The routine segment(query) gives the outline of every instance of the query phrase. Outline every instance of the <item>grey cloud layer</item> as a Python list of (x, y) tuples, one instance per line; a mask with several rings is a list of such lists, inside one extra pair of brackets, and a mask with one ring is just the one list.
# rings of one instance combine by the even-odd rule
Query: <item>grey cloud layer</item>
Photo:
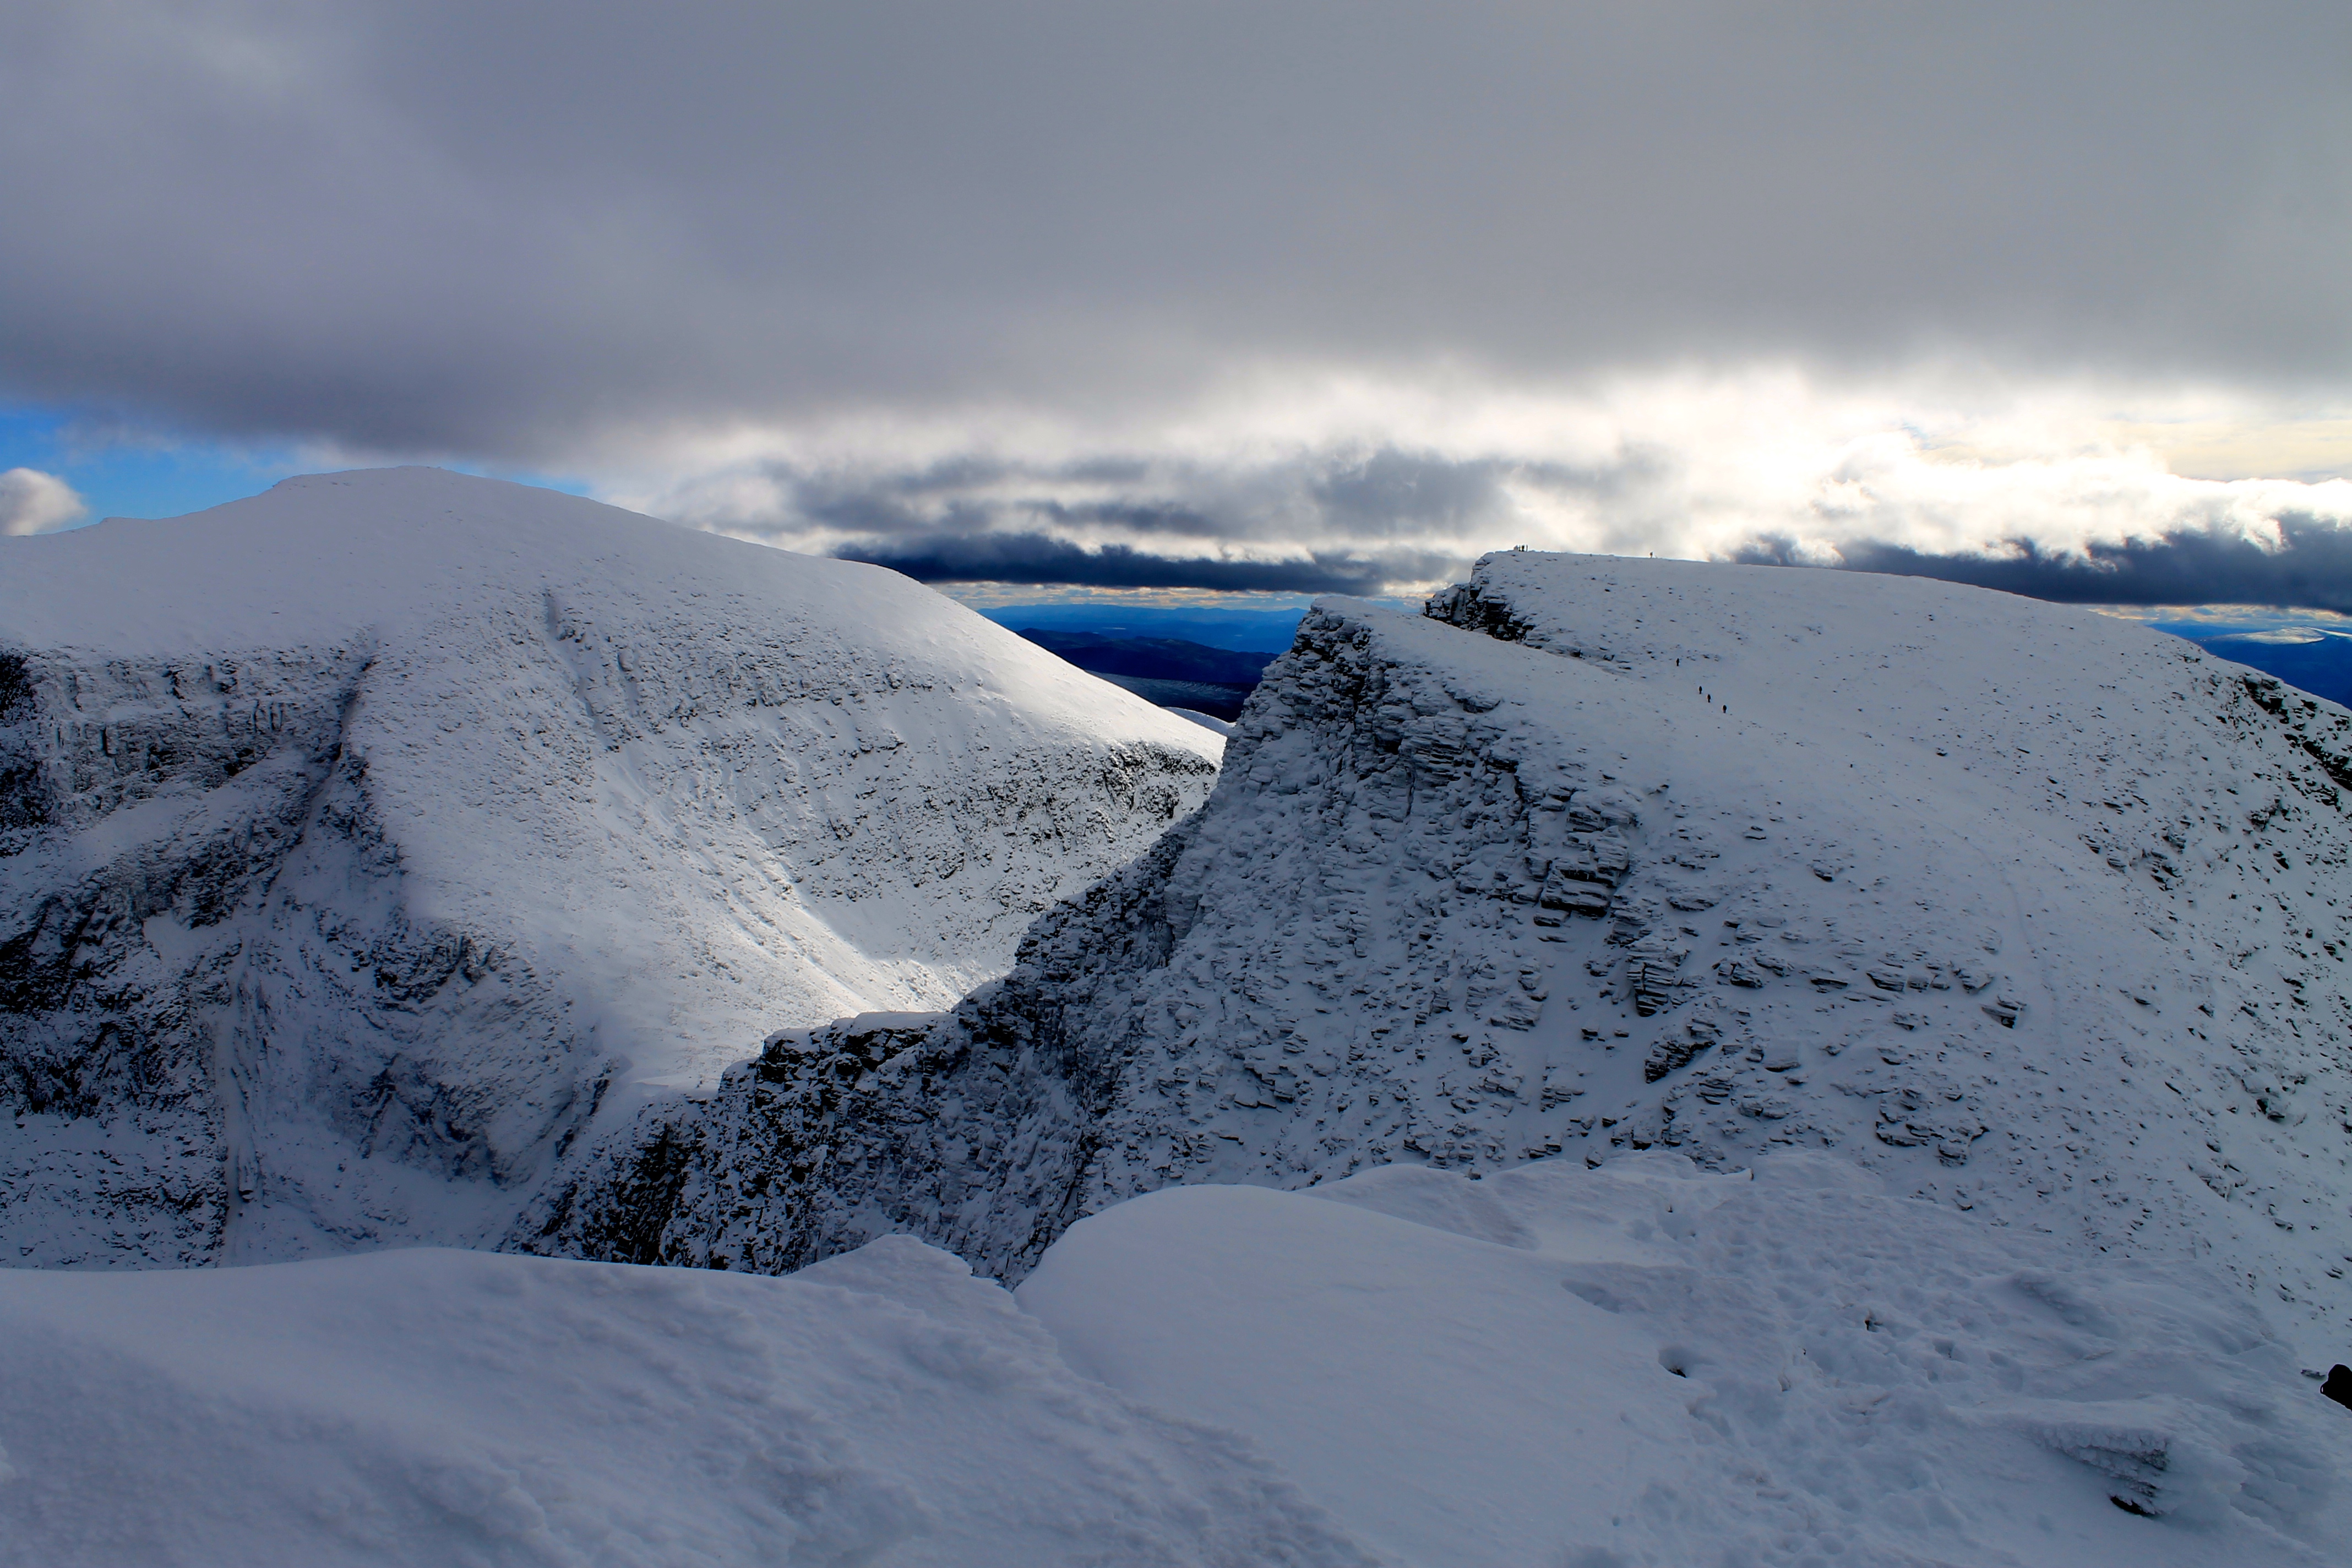
[[(1770, 491), (1703, 472), (1706, 461), (1741, 454), (1634, 442), (1586, 465), (1496, 456), (1458, 458), (1391, 447), (1319, 448), (1273, 460), (1178, 460), (1126, 454), (1048, 465), (971, 456), (900, 469), (799, 469), (782, 464), (650, 500), (650, 509), (746, 537), (887, 565), (923, 579), (1370, 595), (1407, 593), (1460, 576), (1476, 553), (1511, 545), (1635, 553), (1651, 542), (1685, 556), (1936, 576), (2053, 600), (2124, 605), (2274, 604), (2352, 611), (2352, 485), (2185, 480), (2138, 458), (2111, 454), (1994, 467), (1947, 462), (1932, 449), (1874, 441), (1866, 458), (1831, 446), (1812, 454), (1815, 468)], [(2085, 495), (2151, 526), (2112, 538), (2082, 524)], [(2015, 525), (1953, 547), (1933, 545), (1955, 513)]]
[(1143, 588), (1378, 595), (1400, 577), (1427, 576), (1442, 562), (1430, 558), (1370, 557), (1360, 553), (1314, 554), (1301, 561), (1265, 562), (1157, 554), (1116, 542), (1089, 550), (1045, 533), (992, 533), (976, 536), (941, 533), (900, 541), (845, 545), (835, 552), (839, 557), (882, 565), (927, 582), (996, 582), (1113, 588)]
[[(1934, 553), (1874, 540), (1843, 546), (1844, 565), (1855, 570), (1938, 578), (2058, 602), (2127, 605), (2191, 605), (2214, 604), (2305, 607), (2352, 615), (2352, 532), (2317, 520), (2290, 516), (2279, 519), (2281, 542), (2272, 548), (2210, 531), (2181, 531), (2158, 539), (2093, 544), (2080, 554), (2046, 552), (2031, 540), (2016, 541), (2008, 555)], [(1736, 557), (1752, 563), (1787, 563), (1790, 553), (1776, 541), (1760, 541)]]
[(561, 465), (620, 437), (862, 405), (891, 410), (1005, 402), (1056, 409), (1143, 408), (1196, 396), (1250, 367), (1472, 364), (1495, 376), (1558, 376), (1691, 356), (1884, 364), (1952, 346), (2006, 363), (2291, 384), (2338, 374), (2352, 336), (2341, 258), (2352, 236), (2352, 8), (2333, 5), (1023, 5), (628, 8), (411, 4), (11, 6), (0, 37), (0, 394), (85, 402), (203, 431)]
[(1114, 587), (1173, 587), (1369, 595), (1435, 579), (1454, 569), (1462, 556), (1431, 542), (1504, 526), (1511, 513), (1500, 482), (1514, 466), (1490, 459), (1459, 461), (1380, 448), (1309, 454), (1270, 464), (1192, 462), (1114, 454), (1053, 465), (969, 457), (898, 472), (799, 470), (780, 463), (761, 466), (757, 503), (748, 509), (688, 490), (651, 502), (657, 510), (743, 535), (887, 566), (927, 581), (996, 580)]

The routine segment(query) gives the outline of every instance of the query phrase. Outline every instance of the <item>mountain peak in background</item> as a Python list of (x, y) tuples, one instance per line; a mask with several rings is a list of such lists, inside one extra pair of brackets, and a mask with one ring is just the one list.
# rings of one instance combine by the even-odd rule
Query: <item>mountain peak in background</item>
[(582, 1134), (647, 1097), (696, 1091), (784, 1020), (946, 1003), (1006, 965), (1028, 921), (1129, 858), (1200, 799), (1214, 772), (1216, 736), (1121, 694), (900, 575), (700, 534), (572, 496), (432, 469), (404, 468), (291, 479), (259, 497), (169, 521), (113, 521), (64, 535), (0, 542), (0, 1091), (17, 1118), (0, 1184), (0, 1237), (24, 1263), (182, 1263), (490, 1236)]

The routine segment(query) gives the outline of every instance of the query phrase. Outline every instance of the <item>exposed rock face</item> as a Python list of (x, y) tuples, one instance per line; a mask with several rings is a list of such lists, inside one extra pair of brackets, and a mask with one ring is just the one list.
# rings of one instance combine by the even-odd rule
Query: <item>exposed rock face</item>
[[(198, 1261), (217, 1247), (234, 1191), (251, 1175), (228, 1158), (234, 1109), (217, 1090), (225, 1026), (255, 1003), (237, 973), (242, 947), (227, 922), (257, 902), (327, 812), (352, 692), (368, 655), (357, 645), (289, 656), (160, 667), (116, 659), (89, 665), (12, 654), (10, 699), (0, 718), (0, 886), (10, 895), (0, 952), (0, 1102), (13, 1121), (0, 1211), (11, 1222), (7, 1261), (79, 1262), (103, 1251), (159, 1262)], [(351, 830), (352, 781), (345, 777), (336, 829)], [(353, 855), (381, 875), (381, 842)], [(414, 974), (424, 954), (384, 954)]]
[(1313, 612), (1237, 727), (1213, 800), (1142, 860), (1038, 923), (1012, 973), (934, 1022), (866, 1019), (775, 1038), (761, 1061), (731, 1070), (706, 1112), (660, 1114), (515, 1236), (515, 1246), (731, 1267), (785, 1268), (889, 1229), (909, 1229), (1015, 1278), (1070, 1218), (1168, 1183), (1216, 1180), (1298, 1187), (1393, 1160), (1470, 1168), (1664, 1146), (1718, 1168), (1776, 1144), (1833, 1149), (1923, 1196), (2107, 1250), (2216, 1256), (2285, 1318), (2343, 1332), (2352, 1068), (2342, 966), (2352, 953), (2339, 874), (2352, 844), (2330, 758), (2352, 717), (2146, 630), (2082, 613), (1938, 584), (1825, 574), (1517, 554), (1494, 557), (1419, 620), (1337, 600)]
[(698, 1088), (777, 1026), (872, 1006), (941, 1006), (1004, 967), (1031, 919), (1129, 858), (1206, 795), (1218, 740), (1103, 685), (901, 577), (691, 533), (572, 498), (424, 469), (301, 480), (203, 517), (0, 544), (0, 1261), (45, 1266), (244, 1261), (389, 1242), (494, 1239), (594, 1119)]

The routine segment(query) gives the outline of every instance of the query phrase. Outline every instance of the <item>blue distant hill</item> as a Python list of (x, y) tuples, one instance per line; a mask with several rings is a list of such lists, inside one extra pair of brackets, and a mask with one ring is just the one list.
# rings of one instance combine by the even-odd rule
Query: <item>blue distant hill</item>
[(1185, 708), (1229, 721), (1234, 718), (1276, 653), (1227, 649), (1168, 637), (1126, 637), (1083, 631), (1017, 626), (1014, 629), (1024, 638), (1160, 706)]
[(1171, 606), (1167, 608), (1078, 603), (1000, 606), (979, 612), (1008, 629), (1090, 633), (1114, 638), (1175, 639), (1214, 649), (1262, 653), (1270, 658), (1290, 647), (1306, 605), (1268, 611)]
[(2307, 627), (2278, 629), (2217, 628), (2174, 624), (2161, 627), (2194, 642), (2217, 656), (2264, 671), (2323, 699), (2352, 707), (2352, 635)]

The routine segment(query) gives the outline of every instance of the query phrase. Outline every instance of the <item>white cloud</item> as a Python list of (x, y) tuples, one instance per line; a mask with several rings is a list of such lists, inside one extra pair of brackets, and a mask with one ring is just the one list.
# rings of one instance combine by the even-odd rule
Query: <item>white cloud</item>
[(0, 473), (0, 535), (26, 536), (65, 529), (81, 521), (89, 510), (81, 497), (59, 478), (28, 468), (19, 467)]
[(2224, 434), (2249, 465), (2263, 462), (2267, 431), (2310, 429), (2310, 414), (2223, 390), (2171, 392), (2158, 405), (2123, 386), (2047, 383), (2022, 387), (1958, 374), (1843, 384), (1780, 367), (1643, 373), (1579, 384), (1515, 385), (1465, 373), (1381, 381), (1355, 374), (1265, 376), (1156, 420), (1118, 413), (1087, 422), (998, 407), (915, 421), (861, 417), (746, 431), (671, 447), (667, 462), (606, 483), (615, 500), (709, 528), (811, 552), (862, 551), (885, 561), (938, 560), (952, 540), (961, 560), (1000, 555), (1008, 579), (1022, 570), (1022, 540), (1069, 546), (1232, 565), (1349, 560), (1393, 591), (1453, 575), (1481, 552), (1509, 545), (1722, 559), (1769, 542), (1780, 557), (1833, 564), (1853, 545), (2000, 556), (2021, 541), (2059, 558), (2189, 532), (2279, 549), (2284, 518), (2307, 528), (2352, 529), (2352, 482), (2312, 476), (2308, 440), (2292, 454), (2302, 477), (2200, 478), (2175, 471), (2166, 436), (2178, 430), (2205, 452)]

